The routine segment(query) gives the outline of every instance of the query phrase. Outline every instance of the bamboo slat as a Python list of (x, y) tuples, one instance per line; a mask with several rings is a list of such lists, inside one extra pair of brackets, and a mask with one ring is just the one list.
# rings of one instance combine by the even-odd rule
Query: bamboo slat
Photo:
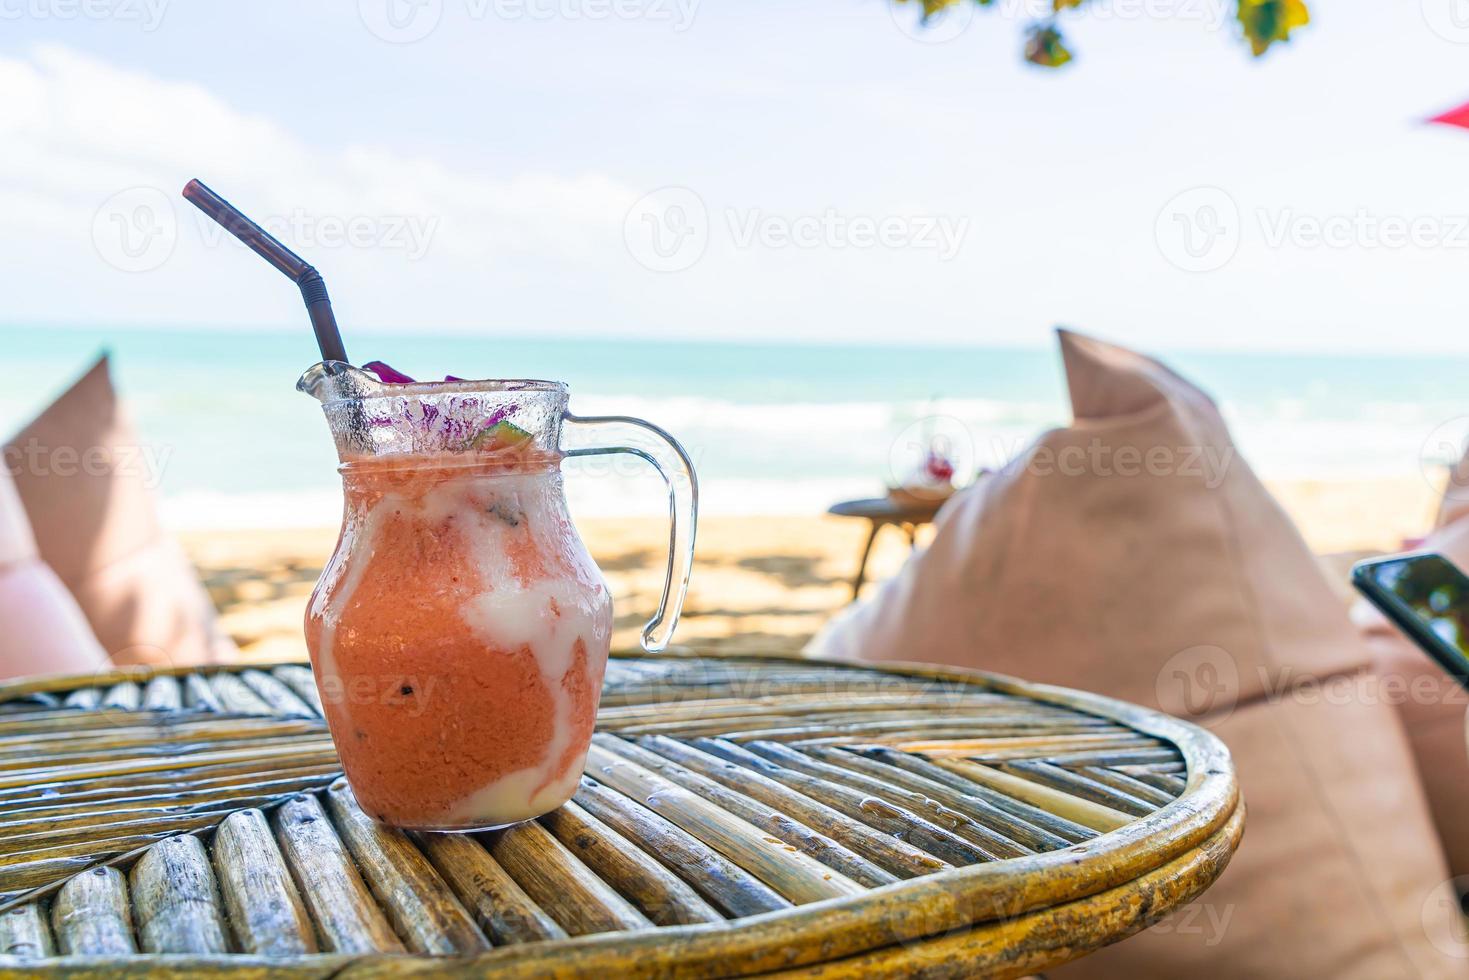
[(225, 710), (223, 705), (211, 686), (209, 680), (203, 675), (190, 673), (184, 679), (184, 700), (186, 705), (193, 708), (215, 712), (221, 712)]
[(647, 736), (643, 741), (649, 748), (723, 785), (747, 793), (751, 798), (791, 815), (804, 825), (842, 844), (899, 878), (907, 878), (948, 869), (953, 866), (899, 838), (886, 834), (829, 806), (805, 796), (764, 775), (690, 745), (660, 736)]
[(1095, 837), (1097, 831), (999, 791), (987, 785), (978, 783), (924, 758), (882, 747), (868, 747), (857, 750), (866, 758), (870, 758), (955, 790), (966, 796), (973, 796), (1016, 818), (1032, 824), (1073, 843), (1081, 842)]
[(180, 953), (204, 955), (228, 952), (230, 947), (225, 928), (223, 910), (214, 876), (203, 843), (195, 836), (183, 835), (170, 838), (145, 852), (132, 869), (130, 879), (135, 924), (142, 949), (150, 953)]
[(52, 923), (58, 949), (64, 955), (101, 956), (125, 956), (136, 952), (131, 908), (123, 875), (114, 868), (97, 868), (71, 878), (58, 893), (53, 906)]
[(1187, 784), (1185, 779), (1181, 776), (1153, 772), (1137, 771), (1133, 769), (1110, 769), (1104, 770), (1120, 777), (1129, 778), (1156, 788), (1175, 799), (1185, 791)]
[(344, 779), (333, 783), (326, 795), (332, 816), (358, 866), (396, 930), (413, 952), (431, 954), (473, 953), (490, 947), (460, 902), (404, 833), (371, 820), (359, 807)]
[(538, 906), (510, 874), (472, 837), (461, 834), (418, 834), (417, 838), (434, 865), (453, 889), (464, 906), (474, 914), (476, 922), (496, 946), (567, 938), (567, 932)]
[(219, 672), (210, 676), (209, 685), (222, 710), (231, 713), (270, 715), (274, 713), (271, 704), (263, 698), (238, 674), (231, 672)]
[(183, 690), (177, 678), (166, 675), (159, 675), (150, 679), (143, 691), (142, 708), (152, 711), (177, 711), (183, 709)]
[[(1154, 762), (1152, 763), (1130, 764), (1118, 764), (1109, 766), (1117, 771), (1130, 775), (1137, 776), (1144, 774), (1162, 774), (1186, 776), (1188, 768), (1184, 762)], [(1089, 765), (1096, 763), (1085, 763)]]
[(1000, 764), (995, 768), (1041, 784), (1050, 786), (1070, 795), (1095, 802), (1112, 809), (1138, 816), (1147, 816), (1157, 809), (1157, 805), (1132, 794), (1106, 785), (1079, 772), (1070, 770), (1043, 761), (1030, 760)]
[(752, 742), (747, 746), (761, 756), (808, 775), (869, 793), (896, 806), (904, 807), (973, 844), (991, 859), (1018, 857), (1033, 851), (972, 818), (925, 795), (853, 770), (845, 770), (820, 761), (803, 752), (778, 743)]
[(214, 866), (228, 917), (242, 952), (256, 955), (287, 956), (317, 952), (314, 927), (264, 813), (254, 808), (234, 812), (220, 824), (213, 841)]
[(0, 793), (0, 813), (23, 812), (50, 805), (112, 804), (135, 799), (153, 799), (159, 808), (220, 792), (241, 796), (256, 792), (269, 793), (278, 798), (297, 793), (308, 785), (333, 781), (341, 770), (334, 760), (325, 764), (309, 764), (298, 767), (287, 764), (260, 771), (259, 767), (231, 766), (206, 767), (186, 774), (152, 773), (114, 779), (102, 777), (71, 784), (43, 784)]
[(400, 974), (604, 977), (1011, 975), (1044, 969), (1123, 936), (1142, 922), (1130, 909), (1158, 915), (1208, 886), (1236, 847), (1244, 817), (1227, 754), (1211, 735), (1171, 718), (1094, 696), (981, 675), (907, 667), (895, 670), (751, 656), (718, 658), (672, 655), (611, 660), (595, 739), (575, 802), (529, 823), (482, 835), (400, 833), (365, 816), (341, 776), (309, 667), (128, 669), (0, 684), (0, 957), (98, 980), (132, 970), (155, 980), (211, 975), (372, 978)]
[[(159, 714), (147, 711), (123, 715), (101, 715), (110, 725), (81, 726), (82, 718), (69, 719), (70, 724), (52, 729), (33, 726), (30, 734), (13, 734), (5, 739), (5, 745), (39, 753), (80, 746), (103, 749), (159, 746), (165, 743), (188, 743), (231, 738), (257, 739), (318, 732), (319, 726), (303, 722), (270, 718), (229, 718), (175, 714)], [(20, 767), (7, 764), (7, 769)]]
[(1174, 802), (1174, 793), (1168, 793), (1139, 779), (1095, 765), (1085, 765), (1074, 772), (1079, 776), (1135, 799), (1146, 805), (1148, 814)]
[(625, 836), (645, 842), (647, 852), (672, 872), (682, 878), (725, 915), (737, 917), (789, 908), (791, 904), (749, 872), (675, 825), (624, 796), (584, 777), (574, 800), (590, 813)]
[(572, 853), (657, 925), (669, 925), (724, 921), (722, 916), (683, 881), (652, 860), (643, 851), (572, 801), (541, 818), (540, 822)]
[(988, 766), (947, 758), (939, 763), (968, 778), (1038, 807), (1047, 809), (1064, 818), (1102, 832), (1118, 829), (1133, 821), (1131, 815), (1116, 810)]
[(55, 955), (55, 948), (45, 914), (39, 903), (32, 903), (14, 908), (0, 917), (0, 956), (10, 956), (21, 960), (44, 959)]
[(401, 952), (403, 947), (383, 912), (375, 902), (315, 797), (307, 795), (290, 800), (280, 807), (275, 821), (277, 838), (295, 876), (297, 885), (327, 950), (348, 953)]
[(298, 741), (280, 745), (229, 749), (184, 755), (134, 756), (123, 762), (90, 763), (81, 765), (23, 769), (0, 773), (0, 788), (6, 789), (26, 787), (36, 783), (59, 782), (77, 782), (93, 777), (108, 778), (138, 774), (172, 772), (209, 766), (237, 763), (260, 763), (275, 764), (285, 760), (299, 763), (306, 759), (334, 759), (335, 755), (329, 738), (321, 737), (306, 741)]
[(931, 800), (981, 823), (1030, 852), (1049, 851), (1069, 846), (1071, 841), (1047, 830), (1042, 826), (1027, 821), (976, 796), (961, 793), (946, 785), (893, 766), (889, 766), (846, 750), (823, 747), (805, 748), (808, 755), (837, 769), (843, 769), (873, 780), (875, 785), (893, 787)]
[(116, 708), (125, 711), (135, 711), (141, 706), (142, 696), (141, 688), (134, 682), (128, 681), (114, 685), (103, 696), (101, 700), (101, 706), (105, 708)]
[(242, 681), (263, 701), (271, 708), (271, 713), (277, 716), (290, 717), (317, 718), (321, 716), (321, 711), (299, 696), (294, 689), (272, 674), (257, 670), (245, 670), (239, 675)]
[(818, 861), (867, 887), (876, 887), (896, 881), (896, 877), (837, 842), (774, 808), (681, 766), (641, 746), (615, 739), (603, 743), (607, 749), (638, 763), (748, 822)]
[(304, 666), (287, 664), (273, 668), (270, 673), (284, 684), (310, 707), (316, 715), (324, 715), (324, 711), (311, 669)]
[(784, 766), (735, 744), (721, 740), (698, 739), (696, 746), (782, 783), (797, 791), (843, 812), (855, 819), (907, 841), (936, 858), (959, 866), (978, 863), (993, 858), (991, 854), (912, 811), (848, 786)]
[(644, 929), (653, 927), (651, 921), (586, 866), (539, 823), (531, 821), (486, 835), (489, 854), (518, 881), (528, 895), (571, 935)]
[[(34, 705), (27, 705), (27, 710), (7, 712), (0, 716), (0, 736), (10, 736), (14, 734), (33, 734), (49, 732), (82, 731), (89, 729), (114, 727), (119, 719), (117, 713), (96, 711), (95, 704), (90, 708), (76, 708), (64, 704), (61, 710), (46, 710)], [(155, 720), (157, 716), (148, 712), (138, 712), (126, 716), (129, 722), (140, 723)]]
[(95, 688), (79, 688), (68, 693), (63, 702), (65, 707), (89, 710), (100, 705), (102, 694)]
[(862, 893), (864, 887), (837, 873), (785, 843), (714, 804), (647, 769), (614, 755), (595, 740), (588, 757), (589, 771), (595, 779), (617, 789), (692, 834), (755, 875), (794, 904)]
[(1183, 771), (1176, 752), (1167, 748), (1154, 749), (1137, 749), (1133, 750), (1119, 749), (1075, 752), (1048, 756), (1047, 761), (1057, 766), (1072, 767), (1100, 766), (1121, 768), (1129, 766), (1167, 767), (1159, 771)]
[(473, 913), (479, 926), (496, 946), (565, 938), (569, 935), (527, 895), (524, 890), (474, 838), (461, 834), (425, 834), (415, 835), (425, 852), (467, 909)]

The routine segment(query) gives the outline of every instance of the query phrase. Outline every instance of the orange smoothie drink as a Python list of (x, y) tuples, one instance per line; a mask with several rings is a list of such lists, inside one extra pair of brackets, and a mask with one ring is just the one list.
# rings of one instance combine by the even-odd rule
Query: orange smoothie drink
[(376, 361), (361, 367), (326, 360), (305, 371), (296, 387), (320, 402), (335, 445), (344, 492), (343, 529), (307, 608), (305, 634), (326, 719), (348, 780), (362, 809), (385, 823), (414, 830), (457, 831), (495, 828), (534, 818), (564, 804), (578, 787), (593, 732), (610, 645), (612, 611), (609, 590), (572, 523), (563, 493), (562, 459), (577, 458), (585, 480), (608, 470), (586, 467), (590, 458), (629, 454), (663, 476), (669, 494), (669, 562), (658, 610), (642, 631), (643, 650), (660, 652), (672, 637), (686, 592), (697, 516), (697, 482), (687, 453), (672, 436), (650, 423), (626, 416), (577, 417), (568, 410), (568, 388), (559, 382), (509, 379), (415, 381)]
[(575, 531), (565, 505), (557, 451), (494, 442), (467, 452), (343, 457), (344, 525), (336, 552), (323, 574), (307, 610), (306, 636), (329, 727), (357, 800), (368, 814), (399, 827), (430, 830), (486, 829), (512, 824), (550, 811), (570, 798), (578, 784), (591, 737), (609, 648), (612, 612), (608, 588)]

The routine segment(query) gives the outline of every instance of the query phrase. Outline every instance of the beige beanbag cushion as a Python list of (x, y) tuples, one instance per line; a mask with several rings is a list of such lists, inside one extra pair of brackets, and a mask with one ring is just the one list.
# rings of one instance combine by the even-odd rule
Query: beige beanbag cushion
[(98, 639), (115, 663), (202, 663), (228, 659), (236, 650), (217, 627), (213, 606), (184, 554), (159, 524), (149, 480), (157, 464), (141, 454), (154, 449), (140, 442), (117, 401), (105, 356), (5, 448), (8, 457), (23, 461), (15, 478), (41, 554), (75, 596)]
[(855, 607), (812, 642), (812, 653), (861, 660), (911, 660), (981, 668), (1099, 692), (1209, 723), (1232, 749), (1248, 809), (1244, 843), (1223, 878), (1199, 900), (1194, 920), (1174, 920), (1056, 972), (1060, 976), (1469, 976), (1465, 964), (1440, 952), (1429, 936), (1454, 935), (1455, 913), (1438, 896), (1448, 875), (1396, 712), (1370, 692), (1368, 656), (1301, 537), (1237, 452), (1215, 404), (1197, 388), (1150, 358), (1064, 331), (1060, 337), (1076, 421), (1042, 436), (1021, 458), (944, 507), (931, 548), (914, 556), (871, 602)]
[(1059, 334), (1076, 423), (1044, 434), (1020, 458), (978, 485), (956, 495), (938, 515), (934, 542), (869, 603), (854, 607), (813, 642), (812, 653), (856, 659), (937, 659), (1021, 674), (1033, 680), (1078, 686), (1179, 713), (1199, 711), (1200, 704), (1184, 704), (1184, 687), (1160, 681), (1159, 669), (1175, 657), (1182, 667), (1215, 648), (1227, 652), (1231, 698), (1250, 701), (1275, 682), (1296, 682), (1362, 667), (1368, 660), (1302, 538), (1235, 449), (1224, 423), (1209, 397), (1159, 363), (1128, 351), (1065, 331)]
[(92, 672), (106, 663), (106, 657), (72, 596), (37, 553), (35, 542), (7, 465), (0, 473), (0, 623), (5, 624), (0, 636), (0, 680), (40, 673)]

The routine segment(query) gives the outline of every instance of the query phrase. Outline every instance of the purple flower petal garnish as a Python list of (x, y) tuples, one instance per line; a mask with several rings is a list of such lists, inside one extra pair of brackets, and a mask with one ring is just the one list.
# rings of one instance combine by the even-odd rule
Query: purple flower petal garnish
[(407, 384), (414, 383), (414, 379), (396, 370), (384, 362), (375, 360), (362, 365), (364, 369), (371, 371), (377, 376), (380, 381), (390, 384)]
[(465, 379), (455, 376), (450, 375), (446, 375), (444, 379), (446, 383), (447, 382), (463, 382)]
[(510, 403), (493, 411), (481, 427), (486, 429), (491, 427), (508, 418), (518, 410), (519, 406), (514, 403)]

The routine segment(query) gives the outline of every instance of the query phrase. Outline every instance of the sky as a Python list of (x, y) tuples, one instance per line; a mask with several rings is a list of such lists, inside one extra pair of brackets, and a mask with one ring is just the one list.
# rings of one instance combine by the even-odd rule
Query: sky
[(1249, 57), (1221, 0), (1101, 0), (1063, 20), (1077, 61), (1057, 72), (1021, 62), (1022, 25), (1040, 0), (1005, 0), (922, 31), (914, 9), (876, 0), (260, 0), (240, 5), (185, 0), (0, 0), (0, 324), (192, 327), (241, 331), (302, 325), (301, 301), (289, 282), (199, 217), (177, 194), (188, 178), (199, 177), (293, 246), (326, 275), (344, 330), (853, 343), (1046, 345), (1056, 323), (1151, 347), (1468, 353), (1469, 132), (1423, 125), (1425, 117), (1469, 99), (1469, 2), (1313, 3), (1314, 24), (1258, 61)]

